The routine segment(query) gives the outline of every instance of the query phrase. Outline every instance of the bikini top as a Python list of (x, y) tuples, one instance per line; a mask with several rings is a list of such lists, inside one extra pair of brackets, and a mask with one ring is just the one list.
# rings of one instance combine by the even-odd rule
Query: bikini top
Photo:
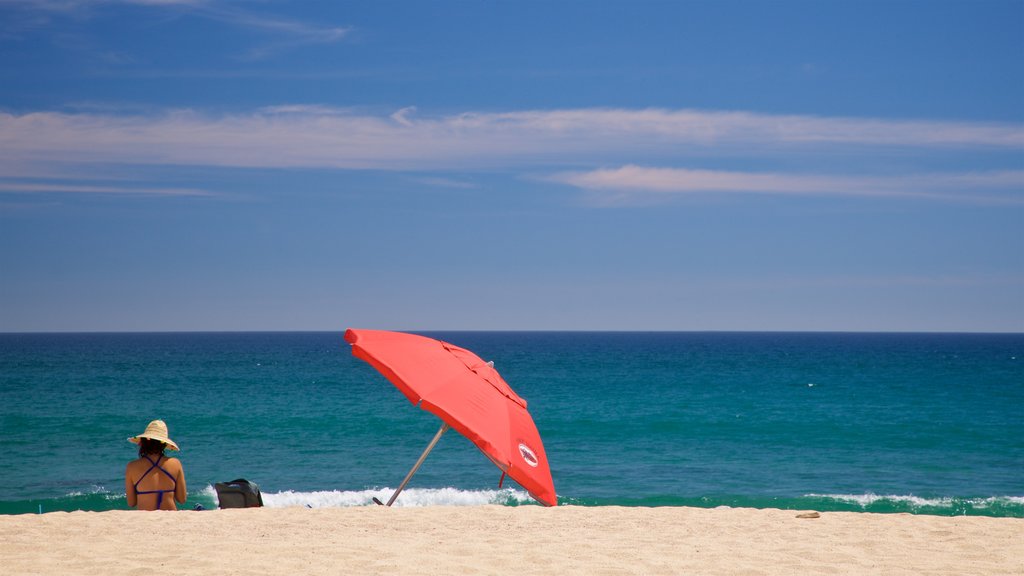
[[(159, 465), (162, 455), (155, 462), (147, 455), (143, 455), (144, 458), (151, 463), (150, 469), (143, 473), (135, 483), (136, 494), (157, 494), (157, 502), (156, 509), (161, 509), (164, 493), (169, 492), (175, 492), (177, 484), (176, 479), (171, 473)], [(158, 470), (170, 478), (174, 484), (174, 488), (159, 490), (152, 490), (142, 491), (138, 490), (138, 486), (142, 479), (155, 469)]]

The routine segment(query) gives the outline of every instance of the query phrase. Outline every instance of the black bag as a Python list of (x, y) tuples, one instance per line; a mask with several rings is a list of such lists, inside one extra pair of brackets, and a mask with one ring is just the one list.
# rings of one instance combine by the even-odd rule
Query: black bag
[(237, 479), (232, 481), (224, 483), (216, 483), (214, 487), (217, 493), (219, 505), (220, 509), (233, 508), (263, 507), (263, 503), (260, 491), (257, 484), (244, 479)]

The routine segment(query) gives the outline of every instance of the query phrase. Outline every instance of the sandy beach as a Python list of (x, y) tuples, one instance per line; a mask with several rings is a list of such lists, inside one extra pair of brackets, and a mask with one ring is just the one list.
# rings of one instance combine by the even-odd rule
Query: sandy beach
[(737, 509), (582, 507), (554, 507), (469, 507), (383, 508), (373, 507), (318, 509), (299, 508), (164, 512), (121, 511), (57, 513), (0, 517), (0, 552), (4, 574), (105, 574), (590, 574), (906, 574), (911, 575), (1024, 574), (1024, 520), (1005, 518), (823, 513), (817, 518), (798, 518), (798, 511)]

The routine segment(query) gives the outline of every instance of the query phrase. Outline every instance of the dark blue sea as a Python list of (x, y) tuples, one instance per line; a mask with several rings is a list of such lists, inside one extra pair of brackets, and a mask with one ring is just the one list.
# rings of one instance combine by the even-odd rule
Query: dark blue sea
[[(545, 444), (560, 504), (591, 506), (716, 506), (1024, 517), (1024, 334), (427, 332), (490, 360), (528, 404)], [(0, 514), (125, 509), (123, 471), (137, 448), (125, 439), (142, 431), (151, 419), (163, 418), (180, 447), (189, 487), (188, 508), (217, 506), (211, 484), (243, 477), (259, 483), (267, 506), (366, 506), (374, 496), (387, 499), (441, 425), (434, 416), (410, 404), (384, 377), (353, 356), (340, 331), (329, 333), (168, 333), (0, 334)], [(522, 489), (509, 480), (499, 489), (500, 471), (467, 440), (452, 432), (443, 437), (396, 505), (535, 504)]]

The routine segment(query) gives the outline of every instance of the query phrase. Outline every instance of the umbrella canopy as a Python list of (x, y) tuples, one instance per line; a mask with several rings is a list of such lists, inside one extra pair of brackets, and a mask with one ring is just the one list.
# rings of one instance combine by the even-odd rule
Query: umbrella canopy
[[(549, 506), (556, 506), (556, 496), (545, 451), (538, 431), (527, 409), (527, 403), (514, 392), (493, 367), (472, 352), (445, 342), (413, 334), (385, 331), (348, 329), (344, 339), (351, 344), (353, 354), (373, 366), (398, 388), (410, 402), (436, 415), (471, 441), (500, 469), (524, 488), (538, 501)], [(428, 448), (428, 452), (447, 427), (443, 426)]]

